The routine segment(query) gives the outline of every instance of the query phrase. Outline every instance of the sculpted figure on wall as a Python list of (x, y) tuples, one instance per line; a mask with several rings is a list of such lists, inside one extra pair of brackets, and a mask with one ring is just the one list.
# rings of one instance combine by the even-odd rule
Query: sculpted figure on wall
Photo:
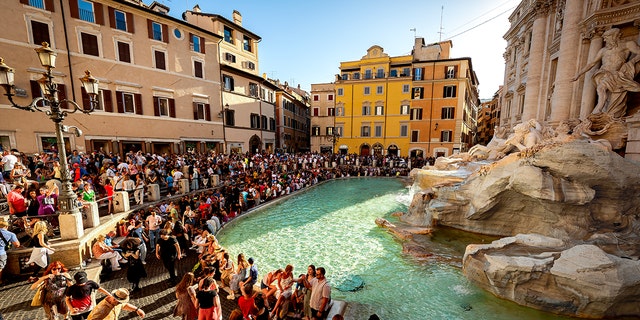
[(627, 92), (640, 92), (640, 84), (633, 80), (636, 74), (636, 64), (640, 59), (640, 47), (637, 42), (632, 41), (620, 42), (620, 30), (615, 27), (603, 33), (603, 37), (606, 44), (588, 64), (574, 77), (574, 81), (601, 62), (601, 67), (594, 73), (593, 78), (596, 88), (598, 98), (598, 102), (591, 114), (606, 113), (614, 118), (619, 118), (625, 115), (626, 111)]

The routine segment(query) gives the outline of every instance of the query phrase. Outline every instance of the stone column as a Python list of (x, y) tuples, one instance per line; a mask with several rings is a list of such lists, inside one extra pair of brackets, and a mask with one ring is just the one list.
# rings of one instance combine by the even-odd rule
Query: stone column
[(567, 0), (565, 6), (563, 18), (564, 18), (561, 37), (556, 75), (555, 88), (552, 100), (551, 109), (551, 123), (557, 123), (570, 117), (570, 113), (575, 83), (573, 78), (578, 70), (576, 64), (578, 56), (578, 50), (580, 46), (580, 30), (579, 23), (582, 18), (583, 4), (583, 0)]
[[(536, 118), (541, 107), (544, 111), (544, 101), (540, 102), (540, 89), (543, 64), (543, 60), (545, 48), (547, 18), (549, 9), (547, 7), (537, 8), (536, 17), (533, 23), (531, 41), (529, 52), (529, 59), (527, 69), (527, 84), (525, 94), (524, 108), (522, 116), (522, 121), (526, 121), (533, 118)], [(544, 117), (544, 113), (542, 113), (541, 117)]]
[[(596, 72), (597, 68), (593, 68), (585, 74), (582, 92), (580, 114), (580, 119), (585, 119), (593, 110), (595, 106), (596, 96), (596, 89), (592, 79), (593, 75)], [(603, 46), (602, 30), (595, 31), (591, 39), (587, 61), (585, 61), (585, 65), (589, 62), (593, 60), (596, 55)]]
[(625, 120), (628, 130), (628, 135), (626, 147), (625, 152), (625, 158), (640, 163), (640, 114), (637, 113), (630, 117)]

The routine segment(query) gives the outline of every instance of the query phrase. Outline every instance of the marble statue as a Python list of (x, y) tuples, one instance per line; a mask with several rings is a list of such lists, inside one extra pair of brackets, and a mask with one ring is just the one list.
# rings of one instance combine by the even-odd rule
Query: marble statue
[(586, 66), (574, 77), (574, 81), (601, 62), (600, 68), (594, 74), (592, 78), (596, 86), (596, 90), (598, 98), (598, 102), (591, 114), (607, 113), (614, 118), (619, 118), (624, 116), (626, 112), (627, 92), (640, 92), (640, 84), (634, 81), (636, 73), (635, 65), (640, 59), (640, 46), (634, 41), (620, 42), (620, 30), (615, 27), (603, 33), (603, 37), (606, 44)]

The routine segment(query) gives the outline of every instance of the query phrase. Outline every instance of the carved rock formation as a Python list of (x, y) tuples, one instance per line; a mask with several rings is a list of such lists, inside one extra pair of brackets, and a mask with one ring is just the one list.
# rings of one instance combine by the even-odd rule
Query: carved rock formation
[[(443, 225), (477, 233), (507, 237), (488, 245), (468, 245), (463, 262), (463, 273), (480, 286), (500, 297), (531, 307), (556, 313), (589, 318), (640, 315), (640, 264), (638, 260), (640, 254), (640, 165), (621, 157), (596, 141), (588, 139), (568, 139), (565, 143), (547, 139), (493, 163), (481, 162), (471, 165), (460, 163), (458, 170), (441, 172), (427, 169), (413, 171), (415, 196), (408, 212), (399, 219), (418, 226)], [(459, 183), (449, 177), (462, 178)], [(446, 184), (437, 178), (445, 176)]]

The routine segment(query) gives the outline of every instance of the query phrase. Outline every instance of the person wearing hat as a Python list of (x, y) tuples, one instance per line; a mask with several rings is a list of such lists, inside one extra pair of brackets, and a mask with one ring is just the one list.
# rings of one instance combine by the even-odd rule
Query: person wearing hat
[(9, 208), (10, 214), (14, 215), (17, 217), (21, 217), (26, 216), (27, 207), (26, 200), (22, 193), (25, 188), (20, 184), (15, 184), (13, 189), (7, 196), (7, 201)]
[(95, 306), (95, 300), (92, 294), (96, 290), (97, 290), (108, 296), (110, 295), (109, 291), (101, 287), (99, 284), (92, 280), (88, 280), (87, 273), (83, 271), (79, 271), (74, 276), (75, 283), (65, 290), (65, 301), (68, 307), (72, 320), (86, 320), (90, 312)]
[(7, 230), (8, 223), (5, 219), (0, 219), (0, 238), (1, 236), (0, 243), (0, 285), (2, 282), (2, 272), (7, 262), (7, 252), (9, 244), (11, 244), (15, 247), (20, 247), (20, 243), (17, 237), (14, 233)]
[(144, 318), (145, 312), (138, 307), (128, 302), (129, 300), (129, 291), (124, 288), (120, 288), (113, 291), (94, 308), (90, 313), (87, 320), (117, 320), (122, 309), (132, 312), (135, 312), (139, 317)]

